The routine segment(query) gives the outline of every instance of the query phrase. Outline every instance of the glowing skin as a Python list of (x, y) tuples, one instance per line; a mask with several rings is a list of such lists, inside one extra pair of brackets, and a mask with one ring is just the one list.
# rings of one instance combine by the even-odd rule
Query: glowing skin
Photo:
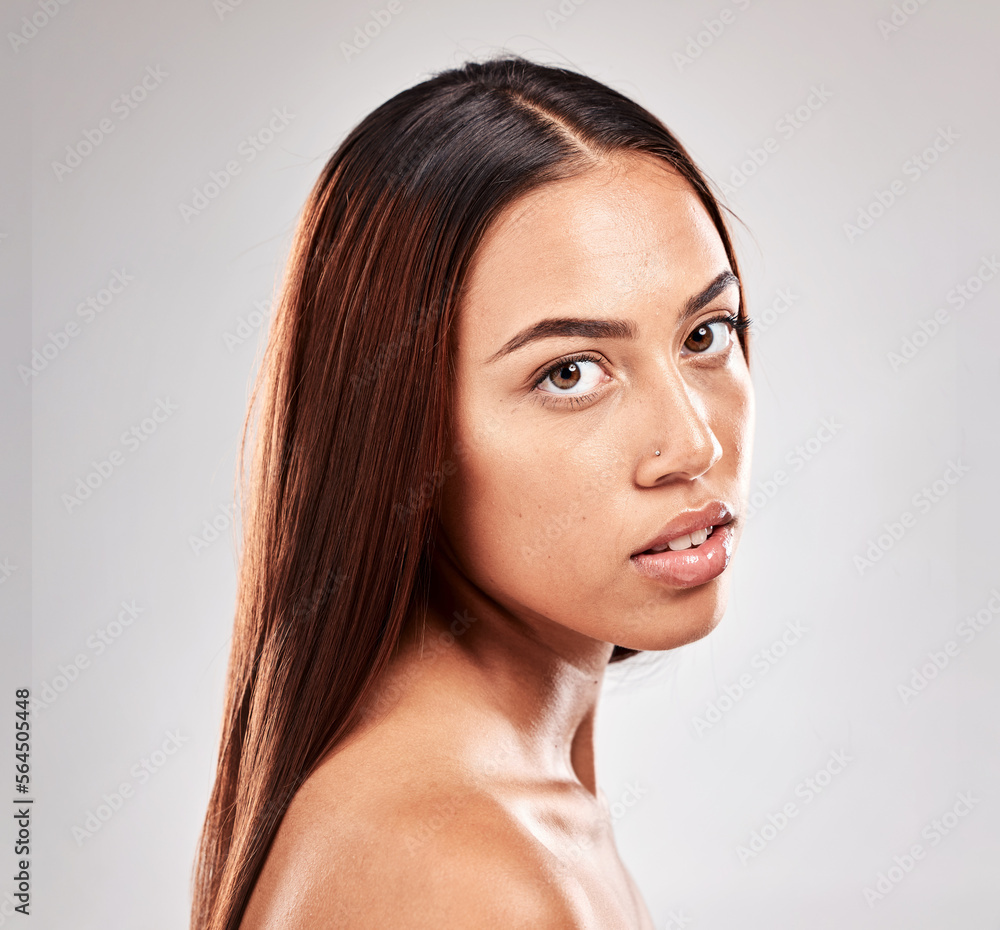
[[(680, 588), (640, 573), (630, 559), (680, 514), (720, 500), (733, 512), (731, 553), (738, 543), (748, 489), (754, 410), (749, 370), (730, 324), (708, 321), (738, 311), (738, 288), (732, 283), (681, 323), (689, 302), (730, 269), (723, 245), (704, 207), (683, 180), (651, 157), (633, 156), (528, 194), (498, 219), (480, 246), (463, 299), (456, 335), (456, 382), (451, 420), (455, 470), (445, 483), (430, 610), (412, 618), (397, 657), (357, 732), (308, 779), (288, 810), (242, 927), (313, 927), (335, 918), (337, 926), (622, 927), (651, 930), (651, 919), (614, 846), (606, 803), (596, 788), (592, 726), (603, 674), (614, 644), (645, 650), (669, 649), (705, 636), (718, 623), (726, 607), (729, 569), (703, 584)], [(515, 336), (540, 321), (560, 317), (630, 320), (638, 339), (553, 335), (496, 357)], [(308, 902), (307, 917), (289, 917), (293, 902)], [(594, 358), (569, 369), (562, 360), (582, 353)]]
[[(610, 170), (548, 187), (515, 207), (484, 243), (470, 285), (458, 333), (455, 433), (470, 448), (446, 491), (444, 523), (453, 558), (476, 585), (542, 635), (590, 648), (567, 631), (635, 648), (662, 650), (695, 640), (713, 629), (725, 609), (728, 576), (695, 589), (673, 590), (639, 577), (628, 558), (676, 515), (718, 498), (733, 505), (738, 516), (747, 487), (752, 410), (750, 377), (740, 349), (724, 323), (713, 326), (717, 345), (734, 342), (729, 351), (684, 352), (683, 343), (701, 322), (738, 307), (735, 283), (679, 329), (676, 321), (684, 303), (729, 268), (722, 242), (695, 194), (658, 164), (636, 158), (627, 172)], [(615, 318), (635, 321), (638, 340), (555, 337), (536, 341), (494, 362), (489, 358), (515, 334), (545, 317)], [(530, 389), (535, 374), (559, 359), (582, 351), (604, 360), (580, 362), (579, 387)], [(571, 407), (567, 394), (591, 394), (592, 399)]]

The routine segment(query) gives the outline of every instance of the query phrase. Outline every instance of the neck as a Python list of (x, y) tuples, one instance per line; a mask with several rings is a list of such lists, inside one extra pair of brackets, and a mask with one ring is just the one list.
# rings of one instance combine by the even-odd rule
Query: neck
[(455, 737), (473, 751), (496, 754), (497, 738), (514, 748), (510, 761), (554, 779), (574, 778), (592, 794), (596, 794), (593, 736), (596, 707), (603, 677), (613, 646), (575, 632), (544, 617), (506, 608), (468, 580), (445, 548), (437, 550), (428, 608), (409, 619), (391, 675), (404, 676), (410, 695), (439, 720), (455, 721)]

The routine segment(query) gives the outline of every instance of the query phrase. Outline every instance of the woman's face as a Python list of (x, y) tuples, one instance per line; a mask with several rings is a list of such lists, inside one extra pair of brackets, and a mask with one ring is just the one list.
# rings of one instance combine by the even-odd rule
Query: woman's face
[[(719, 234), (688, 183), (652, 157), (633, 156), (579, 177), (545, 186), (518, 201), (495, 223), (477, 253), (457, 323), (455, 400), (451, 424), (457, 469), (442, 488), (442, 528), (451, 558), (474, 585), (517, 617), (539, 629), (556, 625), (593, 639), (643, 650), (670, 649), (708, 634), (719, 621), (726, 606), (730, 558), (739, 539), (748, 488), (754, 411), (751, 378), (734, 329), (719, 318), (738, 311), (739, 292)], [(721, 511), (703, 525), (733, 521), (714, 530), (703, 546), (635, 559), (672, 522), (708, 505)], [(601, 329), (554, 324), (566, 319), (605, 324)]]

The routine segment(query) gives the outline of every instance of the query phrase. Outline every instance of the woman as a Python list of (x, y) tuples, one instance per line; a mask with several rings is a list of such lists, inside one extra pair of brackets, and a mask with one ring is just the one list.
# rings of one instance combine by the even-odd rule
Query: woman
[(707, 635), (721, 619), (749, 481), (753, 404), (747, 361), (746, 318), (737, 262), (718, 204), (686, 152), (656, 117), (593, 79), (514, 56), (443, 72), (382, 104), (353, 130), (327, 164), (303, 213), (255, 400), (262, 398), (251, 477), (222, 746), (198, 862), (192, 928), (428, 927), (651, 928), (650, 915), (615, 850), (606, 803), (595, 781), (592, 724), (605, 667), (638, 651), (670, 649)]

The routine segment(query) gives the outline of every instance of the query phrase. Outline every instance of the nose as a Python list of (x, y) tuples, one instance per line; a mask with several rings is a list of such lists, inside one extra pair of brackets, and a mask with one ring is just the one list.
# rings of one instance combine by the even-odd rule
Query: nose
[(637, 481), (642, 486), (653, 486), (675, 480), (694, 480), (705, 474), (722, 457), (722, 446), (712, 428), (709, 414), (703, 394), (675, 371), (660, 378), (654, 400), (644, 403), (645, 416), (641, 430), (636, 434), (644, 438), (638, 454)]

